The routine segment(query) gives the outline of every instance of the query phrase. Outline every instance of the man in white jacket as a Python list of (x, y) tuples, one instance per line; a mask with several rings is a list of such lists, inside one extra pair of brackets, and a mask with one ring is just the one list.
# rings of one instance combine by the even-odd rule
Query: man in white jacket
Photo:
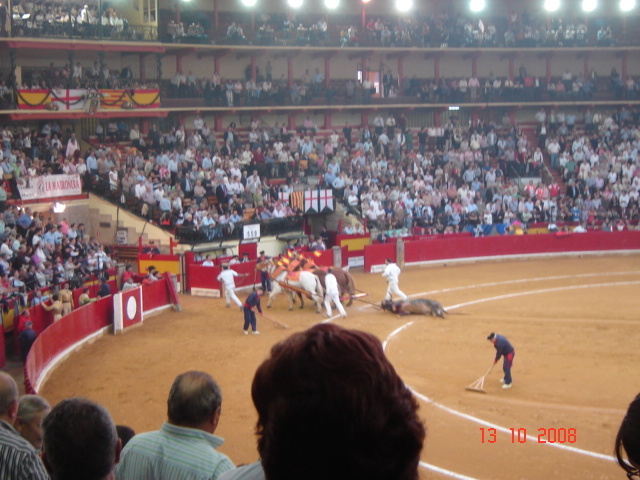
[(235, 281), (234, 277), (243, 276), (247, 275), (240, 275), (235, 271), (230, 269), (229, 265), (225, 264), (221, 273), (218, 275), (217, 280), (221, 282), (224, 286), (226, 303), (226, 307), (230, 307), (230, 301), (233, 300), (242, 311), (243, 308), (243, 303), (240, 301), (235, 293)]
[(342, 318), (346, 318), (346, 312), (340, 301), (339, 289), (336, 277), (333, 275), (331, 267), (329, 268), (325, 277), (325, 298), (324, 303), (326, 310), (326, 317), (331, 317), (332, 313), (331, 304), (332, 300), (340, 313)]
[(391, 300), (394, 294), (407, 302), (408, 298), (399, 288), (398, 285), (398, 278), (401, 272), (400, 268), (390, 259), (386, 259), (386, 265), (384, 270), (382, 276), (387, 280), (388, 284), (387, 290), (385, 298)]

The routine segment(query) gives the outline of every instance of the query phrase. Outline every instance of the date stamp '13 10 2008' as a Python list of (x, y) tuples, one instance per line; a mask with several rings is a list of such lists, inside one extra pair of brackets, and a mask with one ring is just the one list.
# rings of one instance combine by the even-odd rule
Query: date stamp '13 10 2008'
[[(568, 443), (576, 443), (577, 439), (577, 428), (538, 428), (534, 435), (529, 435), (526, 428), (510, 428), (511, 443), (525, 443), (529, 442), (538, 443), (559, 443), (563, 444)], [(497, 429), (493, 428), (480, 428), (481, 439), (481, 443), (487, 443), (492, 444), (498, 442)]]

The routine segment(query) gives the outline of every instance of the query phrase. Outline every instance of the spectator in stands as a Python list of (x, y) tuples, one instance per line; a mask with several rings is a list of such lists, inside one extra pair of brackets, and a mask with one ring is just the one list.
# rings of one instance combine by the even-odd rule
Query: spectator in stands
[(214, 380), (204, 372), (189, 371), (176, 377), (169, 394), (168, 403), (168, 421), (164, 423), (160, 431), (150, 432), (137, 435), (130, 441), (123, 452), (121, 461), (116, 470), (116, 479), (143, 478), (158, 476), (164, 478), (209, 478), (214, 480), (234, 466), (227, 456), (215, 450), (222, 444), (222, 439), (214, 435), (220, 419), (222, 398), (220, 389)]
[(54, 407), (44, 420), (43, 425), (44, 446), (43, 461), (53, 480), (72, 478), (82, 478), (100, 480), (112, 479), (115, 467), (119, 460), (122, 447), (117, 435), (115, 426), (107, 410), (98, 404), (84, 398), (71, 398), (62, 401)]
[(21, 437), (14, 427), (17, 420), (19, 404), (18, 388), (14, 379), (8, 374), (0, 371), (0, 478), (10, 480), (26, 478), (46, 480), (49, 478), (36, 449), (26, 440)]
[(79, 296), (78, 301), (79, 306), (83, 306), (96, 301), (98, 300), (94, 298), (91, 298), (89, 295), (90, 288), (86, 287), (83, 289), (83, 293)]
[(18, 341), (20, 348), (20, 353), (23, 363), (25, 363), (29, 352), (31, 348), (37, 337), (36, 333), (33, 329), (33, 322), (28, 320), (25, 324), (25, 328), (20, 332), (18, 337)]
[(43, 441), (42, 434), (42, 425), (44, 418), (50, 413), (51, 408), (47, 400), (40, 396), (36, 395), (24, 395), (20, 397), (16, 422), (15, 427), (22, 437), (26, 440), (38, 451), (42, 450), (42, 445)]
[(160, 254), (160, 249), (155, 245), (155, 241), (154, 240), (150, 240), (148, 245), (144, 248), (143, 247), (142, 253), (147, 254), (153, 254), (155, 255)]
[[(261, 461), (228, 473), (223, 479), (259, 478), (262, 468), (267, 479), (276, 480), (300, 478), (315, 479), (333, 478), (344, 479), (362, 478), (375, 479), (391, 478), (408, 480), (417, 478), (417, 469), (426, 431), (417, 415), (417, 403), (385, 356), (379, 340), (367, 333), (345, 329), (336, 325), (322, 324), (292, 336), (272, 348), (270, 356), (257, 370), (252, 385), (252, 397), (258, 413), (257, 432)], [(335, 448), (322, 451), (316, 448), (318, 441), (331, 443)]]
[(108, 283), (108, 278), (104, 277), (100, 277), (100, 284), (98, 292), (98, 296), (102, 298), (103, 298), (110, 295), (111, 293), (111, 289), (109, 284)]
[[(615, 442), (615, 453), (617, 461), (621, 468), (624, 469), (630, 479), (638, 476), (640, 465), (640, 394), (630, 404), (619, 428)], [(626, 461), (623, 456), (626, 452)]]

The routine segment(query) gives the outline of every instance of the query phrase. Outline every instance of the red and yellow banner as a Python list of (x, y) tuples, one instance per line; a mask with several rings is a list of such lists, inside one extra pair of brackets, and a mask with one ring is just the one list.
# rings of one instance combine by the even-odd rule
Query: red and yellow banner
[(160, 108), (160, 89), (124, 90), (101, 89), (100, 92), (102, 98), (100, 102), (100, 108), (128, 108), (132, 109), (149, 108)]
[(82, 89), (18, 89), (18, 108), (22, 110), (78, 111), (94, 109), (99, 99), (99, 109), (147, 109), (160, 107), (160, 89), (101, 89), (97, 91)]

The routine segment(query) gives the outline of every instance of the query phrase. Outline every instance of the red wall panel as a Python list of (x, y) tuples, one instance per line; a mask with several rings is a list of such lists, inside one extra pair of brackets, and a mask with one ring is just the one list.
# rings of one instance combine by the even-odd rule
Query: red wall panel
[[(588, 232), (581, 234), (548, 234), (515, 236), (511, 235), (476, 238), (451, 238), (447, 236), (405, 243), (405, 262), (409, 263), (462, 258), (482, 257), (506, 255), (539, 254), (569, 252), (619, 250), (632, 249), (640, 249), (640, 232)], [(370, 265), (385, 263), (378, 258), (370, 259)], [(365, 253), (365, 266), (367, 261)]]
[(0, 368), (4, 367), (6, 363), (6, 355), (5, 350), (6, 352), (5, 346), (4, 329), (1, 323), (0, 324)]
[(113, 317), (113, 302), (110, 296), (76, 310), (52, 325), (41, 333), (34, 343), (28, 356), (25, 368), (25, 388), (35, 387), (34, 383), (41, 375), (44, 369), (50, 364), (53, 359), (67, 348), (104, 327), (110, 325)]
[(147, 312), (154, 309), (171, 303), (169, 291), (167, 287), (166, 280), (158, 280), (143, 287), (142, 291), (143, 303), (143, 311)]
[(375, 244), (364, 247), (364, 268), (365, 272), (370, 273), (373, 265), (385, 264), (385, 259), (389, 258), (394, 261), (396, 260), (396, 249), (397, 247), (395, 243), (387, 243), (383, 244)]

